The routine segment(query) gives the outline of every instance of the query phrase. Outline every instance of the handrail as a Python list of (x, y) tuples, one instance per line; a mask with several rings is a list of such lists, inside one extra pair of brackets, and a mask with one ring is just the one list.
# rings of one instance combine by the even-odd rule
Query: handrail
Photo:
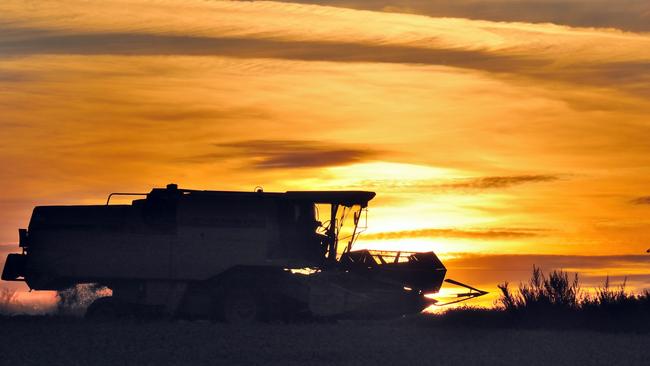
[(119, 192), (109, 193), (106, 203), (106, 206), (108, 206), (111, 198), (115, 195), (130, 196), (145, 196), (148, 194), (146, 193), (127, 193)]

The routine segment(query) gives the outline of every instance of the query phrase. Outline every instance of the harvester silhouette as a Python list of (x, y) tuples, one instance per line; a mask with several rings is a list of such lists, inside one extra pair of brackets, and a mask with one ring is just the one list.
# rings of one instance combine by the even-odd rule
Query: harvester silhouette
[[(368, 203), (376, 193), (364, 191), (291, 191), (283, 193), (208, 191), (181, 189), (172, 183), (165, 188), (156, 188), (147, 194), (131, 193), (111, 193), (105, 205), (63, 206), (35, 206), (28, 229), (19, 229), (19, 245), (23, 253), (8, 255), (1, 279), (8, 281), (25, 281), (32, 290), (60, 290), (82, 283), (95, 283), (112, 289), (112, 296), (100, 298), (87, 308), (87, 318), (112, 318), (148, 314), (178, 317), (219, 319), (234, 323), (305, 317), (338, 318), (357, 318), (386, 317), (418, 312), (437, 301), (424, 295), (439, 292), (446, 274), (446, 268), (434, 253), (394, 252), (364, 250), (354, 251), (353, 245), (365, 223)], [(453, 280), (446, 280), (453, 284), (463, 286), (470, 291), (458, 295), (458, 300), (470, 299), (487, 293)], [(142, 195), (129, 205), (110, 205), (110, 199), (117, 195)]]

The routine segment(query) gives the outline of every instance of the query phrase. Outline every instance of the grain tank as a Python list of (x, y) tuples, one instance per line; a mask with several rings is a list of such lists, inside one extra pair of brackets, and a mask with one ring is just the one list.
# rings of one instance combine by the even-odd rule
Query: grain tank
[(35, 206), (28, 228), (19, 230), (22, 253), (8, 256), (1, 278), (8, 281), (25, 281), (32, 290), (61, 290), (81, 283), (94, 283), (112, 289), (112, 296), (98, 299), (87, 310), (87, 317), (108, 317), (158, 314), (165, 316), (220, 319), (235, 322), (303, 317), (367, 317), (390, 316), (418, 312), (433, 302), (423, 295), (438, 292), (447, 270), (434, 253), (414, 253), (353, 251), (353, 245), (365, 222), (368, 203), (376, 193), (364, 191), (291, 191), (282, 193), (187, 190), (171, 184), (164, 188), (156, 188), (128, 205), (109, 205), (111, 196), (105, 205), (51, 206)]

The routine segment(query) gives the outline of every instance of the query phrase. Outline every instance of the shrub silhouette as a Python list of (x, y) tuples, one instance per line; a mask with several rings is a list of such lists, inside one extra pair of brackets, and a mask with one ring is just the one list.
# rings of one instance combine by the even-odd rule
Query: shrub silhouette
[(542, 272), (540, 268), (534, 266), (531, 278), (527, 283), (523, 283), (519, 285), (519, 291), (516, 293), (511, 292), (506, 281), (498, 286), (502, 293), (497, 303), (507, 310), (546, 308), (551, 307), (573, 309), (579, 306), (580, 289), (578, 275), (574, 274), (573, 279), (569, 281), (569, 276), (567, 272), (559, 270), (552, 271), (547, 278)]
[(547, 278), (539, 268), (534, 266), (531, 277), (527, 283), (521, 283), (516, 291), (511, 290), (507, 282), (498, 285), (501, 295), (497, 302), (497, 307), (494, 312), (504, 312), (508, 314), (507, 323), (511, 325), (526, 327), (569, 328), (584, 328), (613, 331), (650, 331), (650, 292), (646, 290), (640, 294), (628, 293), (625, 288), (626, 282), (617, 288), (611, 288), (609, 277), (607, 277), (602, 287), (597, 288), (594, 294), (587, 294), (581, 290), (577, 273), (570, 277), (567, 272), (560, 270), (552, 271)]

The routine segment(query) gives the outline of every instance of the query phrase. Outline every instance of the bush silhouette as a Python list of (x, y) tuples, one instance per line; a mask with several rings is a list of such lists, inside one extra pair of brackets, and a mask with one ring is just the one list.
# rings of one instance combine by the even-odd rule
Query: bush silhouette
[(553, 270), (547, 278), (542, 272), (540, 268), (534, 266), (531, 278), (528, 282), (520, 284), (518, 292), (516, 293), (511, 292), (506, 281), (498, 286), (502, 293), (497, 303), (507, 310), (546, 308), (552, 307), (557, 308), (573, 309), (579, 307), (580, 287), (577, 273), (570, 281), (568, 272)]
[(501, 295), (497, 302), (497, 308), (493, 311), (502, 311), (509, 315), (507, 323), (525, 327), (576, 328), (584, 328), (615, 331), (650, 331), (650, 292), (646, 290), (640, 294), (628, 293), (625, 288), (625, 281), (617, 288), (611, 288), (609, 277), (607, 277), (602, 287), (597, 288), (594, 294), (588, 294), (581, 290), (577, 273), (570, 277), (566, 271), (554, 270), (546, 277), (540, 268), (534, 266), (531, 277), (527, 283), (521, 283), (516, 291), (511, 290), (507, 282), (498, 285)]
[(646, 333), (650, 332), (650, 291), (646, 290), (639, 295), (626, 291), (625, 282), (617, 287), (612, 287), (609, 278), (605, 279), (604, 284), (591, 294), (581, 289), (578, 275), (555, 269), (546, 276), (539, 267), (534, 266), (529, 281), (520, 284), (516, 289), (511, 289), (507, 282), (498, 285), (501, 295), (493, 308), (482, 308), (462, 307), (450, 309), (440, 314), (426, 316), (422, 317), (423, 323), (439, 327), (519, 328), (576, 329), (594, 330), (610, 332), (633, 332)]

